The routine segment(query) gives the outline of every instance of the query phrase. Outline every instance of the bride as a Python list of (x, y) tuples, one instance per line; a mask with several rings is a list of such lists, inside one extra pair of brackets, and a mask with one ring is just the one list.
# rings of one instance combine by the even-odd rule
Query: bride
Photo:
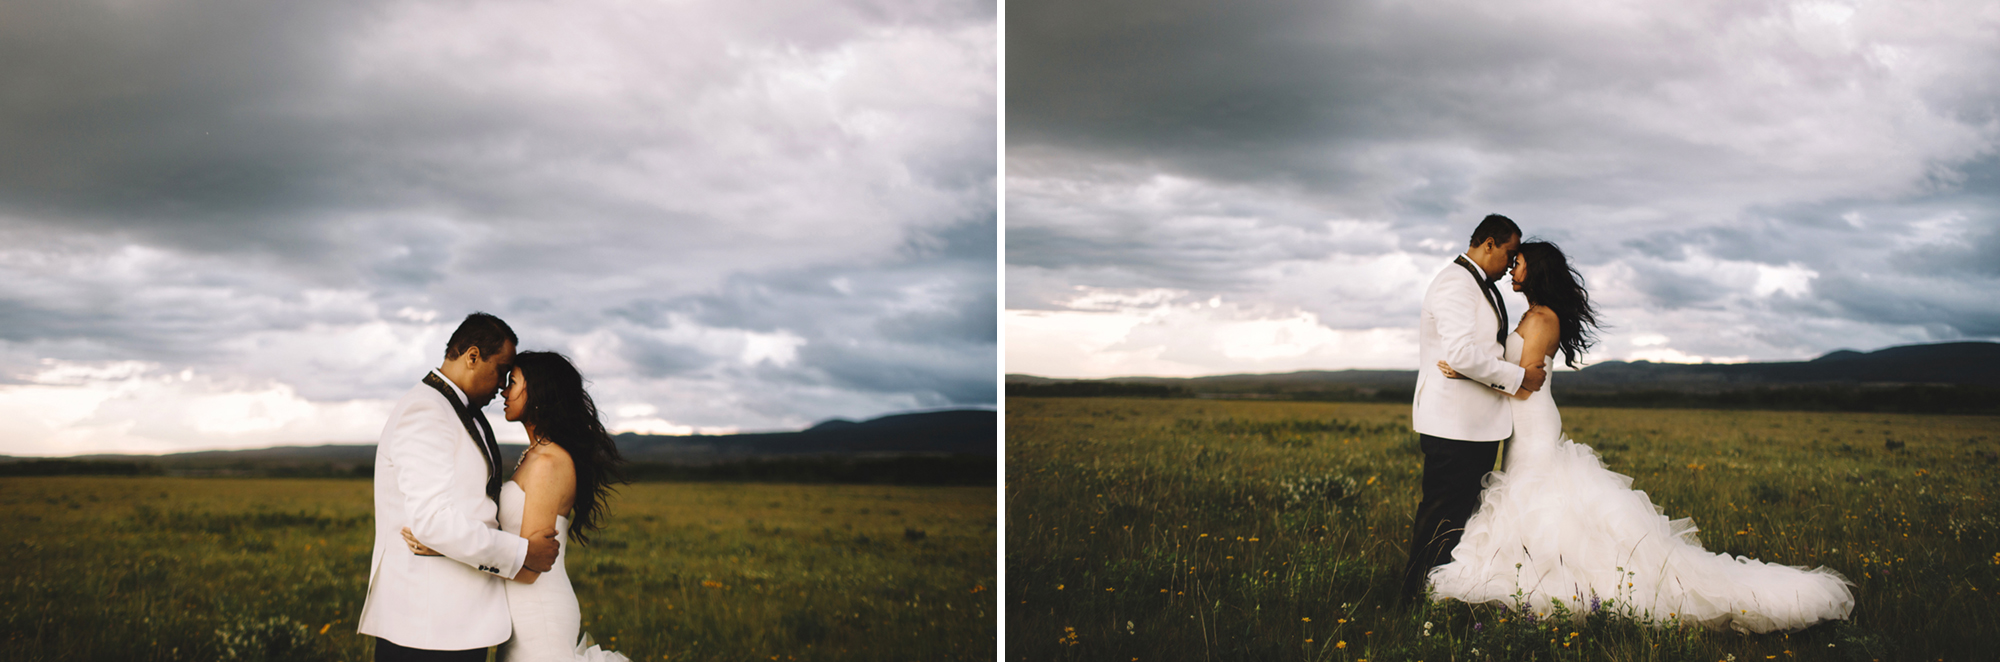
[[(1855, 603), (1848, 580), (1825, 566), (1811, 570), (1704, 551), (1690, 519), (1668, 520), (1643, 492), (1629, 489), (1633, 479), (1606, 469), (1592, 449), (1563, 437), (1559, 412), (1546, 385), (1539, 391), (1512, 394), (1513, 435), (1502, 470), (1489, 474), (1478, 510), (1466, 523), (1462, 539), (1447, 561), (1427, 575), (1435, 598), (1507, 605), (1523, 599), (1527, 608), (1546, 616), (1559, 601), (1580, 614), (1585, 600), (1616, 600), (1651, 622), (1681, 621), (1756, 633), (1803, 628), (1821, 620), (1846, 618)], [(1531, 306), (1506, 342), (1506, 358), (1523, 366), (1545, 362), (1559, 349), (1572, 368), (1577, 355), (1589, 346), (1596, 319), (1584, 288), (1557, 245), (1545, 242), (1524, 243), (1511, 273), (1513, 288), (1523, 293)], [(1438, 363), (1446, 377), (1460, 378), (1446, 363)]]
[[(627, 662), (627, 656), (597, 648), (586, 633), (578, 640), (582, 614), (564, 567), (569, 538), (587, 545), (589, 531), (600, 528), (611, 482), (623, 482), (617, 466), (622, 459), (599, 419), (594, 402), (583, 387), (581, 375), (563, 355), (552, 352), (526, 352), (516, 355), (510, 384), (504, 392), (506, 420), (522, 422), (531, 439), (510, 480), (501, 487), (499, 507), (500, 528), (513, 533), (554, 527), (563, 545), (549, 573), (524, 569), (505, 585), (514, 634), (501, 646), (499, 659), (509, 662), (577, 661), (582, 662)], [(437, 554), (420, 543), (406, 527), (402, 534), (413, 552), (426, 555)]]

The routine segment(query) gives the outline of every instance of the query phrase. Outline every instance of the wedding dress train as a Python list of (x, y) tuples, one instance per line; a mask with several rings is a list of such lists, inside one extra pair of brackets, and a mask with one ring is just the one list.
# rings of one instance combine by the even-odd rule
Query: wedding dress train
[[(1704, 551), (1690, 519), (1667, 519), (1643, 492), (1630, 489), (1632, 478), (1608, 470), (1592, 449), (1563, 437), (1559, 413), (1547, 385), (1527, 399), (1512, 401), (1514, 432), (1503, 471), (1489, 473), (1479, 506), (1448, 562), (1431, 570), (1428, 577), (1435, 597), (1514, 606), (1518, 594), (1525, 606), (1544, 616), (1560, 601), (1573, 611), (1589, 611), (1592, 599), (1613, 600), (1652, 622), (1682, 621), (1749, 632), (1800, 629), (1822, 620), (1846, 618), (1855, 603), (1848, 580), (1824, 566), (1810, 570)], [(1508, 361), (1518, 361), (1522, 337), (1512, 333), (1506, 343)]]

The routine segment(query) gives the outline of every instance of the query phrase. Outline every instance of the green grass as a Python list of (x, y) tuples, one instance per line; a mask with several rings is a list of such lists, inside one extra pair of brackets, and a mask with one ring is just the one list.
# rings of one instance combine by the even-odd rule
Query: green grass
[[(606, 528), (569, 552), (568, 564), (588, 631), (600, 644), (640, 660), (980, 660), (996, 655), (994, 492), (991, 488), (653, 483), (628, 485), (613, 501)], [(1, 546), (0, 660), (369, 660), (374, 639), (355, 633), (372, 545), (372, 485), (367, 480), (256, 480), (141, 477), (0, 478), (0, 505), (14, 542)]]
[(2000, 489), (2000, 469), (1989, 459), (2000, 444), (2000, 417), (1982, 416), (1572, 408), (1564, 411), (1567, 434), (1598, 449), (1611, 469), (1630, 476), (1671, 517), (1693, 517), (1707, 549), (1803, 567), (1827, 565), (1853, 579), (1858, 602), (1850, 620), (1765, 636), (1648, 625), (1608, 608), (1578, 623), (1529, 622), (1493, 607), (1446, 603), (1404, 612), (1390, 607), (1405, 559), (1423, 465), (1405, 405), (1181, 400), (1014, 398), (1007, 410), (1007, 657), (1016, 660), (1456, 660), (1493, 659), (1727, 660), (1799, 659), (1962, 660), (1990, 656), (2000, 636), (2000, 523), (1992, 498)]

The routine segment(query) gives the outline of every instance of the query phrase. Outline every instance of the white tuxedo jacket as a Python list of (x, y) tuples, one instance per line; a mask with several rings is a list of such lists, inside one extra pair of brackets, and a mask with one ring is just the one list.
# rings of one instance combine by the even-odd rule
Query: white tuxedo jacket
[[(1413, 429), (1421, 434), (1462, 441), (1500, 441), (1512, 435), (1512, 417), (1507, 395), (1519, 389), (1526, 370), (1503, 359), (1505, 346), (1494, 339), (1505, 322), (1488, 302), (1476, 277), (1455, 262), (1444, 265), (1435, 275), (1424, 296), (1419, 328), (1420, 363), (1411, 419)], [(1435, 363), (1442, 359), (1467, 379), (1447, 379)]]
[[(523, 567), (528, 545), (524, 538), (498, 530), (498, 506), (486, 493), (489, 464), (447, 397), (429, 385), (419, 384), (399, 399), (383, 429), (377, 451), (374, 479), (375, 537), (367, 596), (359, 620), (359, 632), (389, 640), (405, 647), (435, 650), (465, 650), (501, 644), (511, 636), (511, 621), (503, 584)], [(400, 534), (408, 526), (419, 541), (445, 556), (419, 556), (409, 551)]]

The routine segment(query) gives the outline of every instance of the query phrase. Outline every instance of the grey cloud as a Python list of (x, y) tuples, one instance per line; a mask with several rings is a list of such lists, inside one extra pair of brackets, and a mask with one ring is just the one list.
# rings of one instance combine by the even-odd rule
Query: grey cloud
[[(1059, 310), (1078, 288), (1176, 288), (1197, 300), (1223, 293), (1234, 303), (1313, 311), (1336, 329), (1403, 325), (1402, 306), (1356, 299), (1258, 264), (1307, 264), (1393, 251), (1424, 260), (1457, 249), (1481, 215), (1498, 211), (1517, 220), (1529, 236), (1555, 240), (1586, 270), (1629, 266), (1635, 296), (1617, 305), (1703, 320), (1714, 329), (1824, 325), (1798, 340), (1706, 343), (1720, 357), (1733, 345), (1758, 358), (1845, 336), (1909, 340), (1908, 328), (1938, 338), (1993, 337), (1994, 299), (1967, 294), (1991, 289), (2000, 254), (2000, 136), (1992, 124), (2000, 46), (1980, 36), (1993, 25), (1974, 2), (1906, 11), (1866, 6), (1835, 22), (1791, 2), (1736, 3), (1602, 13), (1599, 7), (1260, 1), (1230, 4), (1128, 1), (1084, 4), (1031, 0), (1009, 5), (1009, 308)], [(1387, 250), (1361, 250), (1310, 240), (1314, 222), (1352, 218), (1386, 225)], [(1210, 225), (1172, 221), (1233, 214), (1307, 232), (1279, 243), (1258, 232), (1204, 235)], [(1153, 178), (1187, 182), (1180, 198), (1148, 197)], [(1819, 273), (1801, 293), (1793, 275)], [(1746, 264), (1781, 281), (1760, 284)], [(1684, 328), (1675, 346), (1695, 347)], [(1719, 260), (1728, 275), (1703, 271)]]
[(1964, 243), (1930, 244), (1895, 253), (1891, 257), (1891, 263), (1906, 273), (1947, 278), (1958, 276), (1982, 277), (1988, 279), (2000, 279), (2000, 217), (1990, 217), (1984, 230), (1966, 237)]
[(1447, 218), (1463, 213), (1465, 198), (1473, 187), (1473, 174), (1461, 169), (1435, 169), (1427, 168), (1422, 170), (1423, 177), (1417, 184), (1393, 196), (1397, 209), (1404, 214), (1425, 218)]
[(1694, 233), (1668, 231), (1650, 233), (1621, 241), (1621, 247), (1631, 250), (1635, 254), (1661, 260), (1679, 261), (1686, 258), (1688, 249), (1694, 244), (1695, 237)]
[(1936, 308), (1932, 304), (1939, 303), (1934, 296), (1929, 301), (1896, 303), (1841, 297), (1851, 310), (1872, 320), (1895, 321), (1903, 325), (1924, 328), (1926, 341), (1943, 341), (1967, 339), (1991, 339), (2000, 336), (2000, 317), (1983, 311), (1960, 308), (1956, 310)]
[(373, 255), (358, 261), (367, 265), (368, 281), (384, 289), (407, 289), (420, 288), (443, 280), (452, 264), (457, 236), (450, 229), (436, 224), (410, 223), (378, 223), (373, 227), (356, 229), (362, 237), (351, 237), (347, 241), (364, 240), (369, 244), (367, 248)]
[(1241, 268), (1256, 249), (1246, 246), (1230, 247), (1231, 242), (1216, 237), (1162, 232), (1149, 236), (1108, 237), (1075, 228), (1028, 227), (1008, 228), (1009, 264), (1044, 268), (1091, 265), (1107, 268), (1107, 277), (1091, 283), (1103, 287), (1125, 288), (1146, 286), (1230, 290), (1255, 286), (1259, 283)]
[[(1286, 181), (1329, 192), (1365, 193), (1382, 174), (1372, 169), (1368, 149), (1405, 140), (1436, 140), (1490, 151), (1641, 139), (1609, 123), (1575, 124), (1583, 118), (1545, 98), (1547, 88), (1562, 86), (1619, 87), (1632, 60), (1601, 48), (1585, 57), (1565, 50), (1589, 47), (1554, 25), (1477, 26), (1475, 17), (1430, 12), (1414, 7), (1302, 2), (1202, 3), (1075, 3), (1032, 2), (1010, 7), (1010, 50), (1009, 141), (1014, 146), (1076, 145), (1082, 150), (1160, 162), (1164, 167), (1227, 181)], [(1451, 176), (1413, 187), (1408, 212), (1428, 216), (1453, 210)]]
[(650, 335), (650, 331), (673, 331), (676, 318), (705, 328), (788, 334), (804, 340), (795, 363), (785, 366), (762, 364), (742, 377), (886, 393), (907, 393), (930, 405), (977, 405), (998, 402), (990, 370), (997, 358), (996, 284), (993, 268), (996, 226), (992, 214), (912, 234), (893, 255), (876, 261), (733, 275), (711, 290), (669, 298), (640, 297), (608, 307), (595, 316), (585, 311), (538, 312), (521, 316), (531, 325), (562, 324), (561, 318), (599, 320), (575, 326), (581, 331), (616, 322), (632, 325), (633, 332), (620, 334), (625, 359), (647, 375), (722, 378), (735, 373), (731, 358), (710, 355), (690, 346), (663, 342)]
[[(1743, 132), (1788, 132), (1800, 118), (1743, 99), (1753, 89), (1769, 97), (1773, 85), (1752, 83), (1751, 62), (1783, 69), (1782, 93), (1830, 96), (1854, 84), (1874, 86), (1894, 75), (1863, 56), (1802, 41), (1760, 40), (1759, 22), (1807, 20), (1787, 3), (1767, 2), (1687, 9), (1670, 20), (1539, 7), (1394, 5), (1271, 1), (1242, 3), (1022, 3), (1009, 7), (1009, 147), (1038, 160), (1048, 154), (1137, 164), (1217, 181), (1283, 183), (1302, 186), (1355, 215), (1433, 221), (1464, 209), (1464, 191), (1507, 209), (1562, 199), (1576, 205), (1623, 206), (1654, 204), (1696, 186), (1756, 200), (1781, 192), (1756, 190), (1795, 171), (1794, 186), (1825, 164), (1775, 164), (1759, 156), (1760, 145), (1729, 142)], [(1680, 125), (1674, 114), (1686, 108), (1742, 108), (1703, 132)], [(1926, 48), (1925, 37), (1861, 28), (1858, 37), (1897, 47)], [(1459, 186), (1452, 171), (1473, 163), (1483, 171), (1473, 187)], [(1955, 62), (1992, 61), (1989, 45), (1956, 54)], [(1968, 72), (1945, 80), (1977, 80)]]
[(997, 295), (989, 287), (980, 289), (969, 288), (947, 307), (880, 318), (875, 325), (885, 338), (905, 342), (925, 342), (937, 339), (950, 339), (969, 343), (992, 342), (997, 328)]
[(232, 269), (218, 261), (167, 251), (140, 251), (86, 242), (55, 254), (17, 246), (13, 258), (33, 257), (34, 262), (0, 268), (7, 277), (0, 287), (0, 317), (5, 319), (4, 340), (20, 343), (78, 341), (95, 350), (63, 358), (99, 360), (138, 358), (176, 362), (212, 360), (226, 353), (225, 342), (245, 330), (299, 329), (316, 324), (347, 325), (369, 319), (351, 306), (316, 304), (304, 283), (245, 265)]
[[(17, 214), (59, 218), (67, 223), (135, 230), (155, 239), (193, 245), (240, 245), (274, 238), (296, 228), (266, 223), (272, 213), (308, 205), (333, 193), (313, 184), (329, 176), (327, 154), (315, 144), (326, 139), (326, 126), (308, 119), (314, 93), (329, 82), (327, 65), (342, 35), (361, 26), (370, 8), (314, 4), (277, 5), (249, 2), (197, 2), (167, 6), (77, 2), (17, 7), (9, 13), (9, 53), (0, 67), (12, 93), (0, 107), (0, 147), (12, 155), (0, 169), (0, 204)], [(155, 222), (130, 228), (127, 222), (142, 219)]]
[(2000, 337), (2000, 309), (1993, 305), (1993, 288), (2000, 285), (2000, 281), (1989, 279), (1969, 282), (1911, 278), (1871, 278), (1840, 274), (1826, 275), (1814, 283), (1814, 294), (1842, 308), (1848, 318), (1881, 324), (1927, 326), (1942, 339)]
[(697, 348), (655, 340), (641, 336), (626, 334), (620, 338), (626, 350), (625, 356), (638, 370), (640, 375), (653, 378), (665, 377), (692, 373), (715, 362), (717, 358), (706, 354)]
[[(1074, 283), (1078, 281), (1105, 282), (1103, 278), (1092, 278), (1081, 276), (1076, 269), (1050, 269), (1010, 263), (1007, 269), (1005, 304), (1008, 310), (1060, 310), (1066, 308), (1065, 304), (1076, 292)], [(1009, 234), (1009, 244), (1013, 241), (1011, 228)]]
[[(925, 406), (993, 404), (997, 402), (991, 369), (982, 371), (980, 362), (967, 360), (967, 353), (978, 350), (974, 347), (906, 346), (881, 345), (858, 347), (823, 344), (802, 348), (800, 359), (827, 382), (843, 387), (874, 391), (910, 392)], [(796, 377), (811, 382), (820, 382), (812, 373)]]
[[(650, 302), (618, 310), (618, 314), (655, 323), (674, 309), (711, 326), (792, 333), (806, 340), (791, 379), (876, 391), (908, 391), (922, 394), (931, 404), (988, 404), (997, 402), (990, 371), (997, 341), (996, 284), (991, 266), (996, 231), (991, 215), (982, 220), (963, 223), (915, 239), (899, 260), (867, 270), (820, 268), (734, 278), (720, 291), (671, 302)], [(907, 287), (917, 287), (916, 295), (903, 292)]]
[(102, 328), (114, 317), (109, 311), (85, 309), (55, 309), (32, 302), (10, 299), (0, 299), (0, 339), (20, 343), (83, 336)]
[[(507, 318), (528, 346), (560, 349), (601, 362), (590, 373), (626, 400), (650, 398), (665, 419), (754, 427), (883, 413), (919, 401), (994, 403), (995, 173), (994, 6), (961, 0), (792, 4), (704, 2), (610, 7), (591, 4), (367, 2), (289, 5), (219, 0), (154, 5), (87, 1), (10, 8), (1, 38), (0, 149), (0, 363), (0, 373), (17, 380), (45, 361), (144, 361), (160, 374), (193, 368), (202, 384), (285, 385), (310, 402), (392, 399), (436, 359), (443, 337), (464, 314), (479, 309)], [(709, 329), (782, 333), (894, 357), (888, 347), (952, 357), (899, 363), (907, 381), (830, 379), (802, 360), (776, 378), (675, 335), (674, 315)], [(684, 388), (711, 394), (700, 404), (676, 397)], [(970, 373), (988, 375), (982, 396)]]
[(1053, 179), (1064, 183), (1047, 189), (1010, 184), (1007, 260), (1012, 268), (1091, 269), (1104, 279), (1093, 284), (1106, 287), (1163, 287), (1242, 292), (1263, 286), (1262, 270), (1286, 261), (1325, 259), (1334, 255), (1378, 255), (1396, 250), (1396, 236), (1337, 234), (1327, 224), (1340, 218), (1298, 201), (1297, 192), (1280, 186), (1233, 188), (1150, 182), (1143, 176), (1088, 174), (1069, 180)]
[[(581, 175), (629, 168), (648, 148), (700, 141), (701, 128), (649, 120), (646, 107), (688, 101), (647, 98), (638, 87), (624, 100), (566, 99), (552, 91), (498, 86), (488, 78), (509, 67), (561, 66), (577, 45), (550, 41), (537, 48), (507, 42), (467, 44), (482, 61), (408, 62), (402, 71), (356, 71), (356, 50), (375, 47), (411, 3), (275, 5), (218, 0), (162, 7), (63, 2), (10, 13), (10, 55), (0, 67), (13, 92), (0, 107), (0, 146), (13, 156), (0, 166), (0, 210), (143, 238), (149, 243), (215, 251), (265, 250), (286, 255), (308, 253), (323, 240), (318, 229), (346, 217), (396, 215), (414, 209), (486, 223), (568, 221), (596, 218), (688, 224), (720, 220), (662, 208)], [(988, 22), (970, 2), (879, 5), (862, 2), (817, 5), (811, 21), (690, 7), (720, 25), (702, 31), (717, 48), (645, 53), (643, 42), (606, 45), (631, 50), (628, 65), (655, 65), (653, 58), (694, 56), (664, 71), (635, 69), (705, 93), (729, 84), (747, 68), (727, 66), (721, 43), (735, 27), (770, 31), (756, 36), (804, 49), (832, 49), (866, 33), (874, 21), (941, 27)], [(957, 147), (910, 154), (915, 177), (944, 177), (961, 189), (979, 180), (980, 150)], [(761, 138), (788, 141), (795, 150), (823, 150), (833, 143), (828, 126), (760, 126)], [(959, 127), (945, 126), (937, 139), (973, 143)]]

